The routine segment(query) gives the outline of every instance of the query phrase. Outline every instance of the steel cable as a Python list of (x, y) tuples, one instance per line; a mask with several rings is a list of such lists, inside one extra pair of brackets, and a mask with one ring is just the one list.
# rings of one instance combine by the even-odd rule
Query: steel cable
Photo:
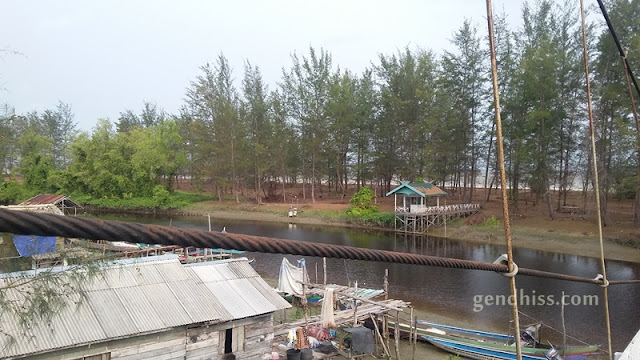
[[(298, 255), (405, 264), (508, 273), (508, 269), (506, 265), (477, 261), (424, 255), (302, 241), (281, 239), (240, 234), (215, 232), (156, 225), (76, 217), (67, 217), (59, 215), (18, 211), (0, 208), (0, 232), (24, 235), (55, 236), (96, 240), (117, 241), (190, 247), (234, 249), (255, 252)], [(524, 268), (519, 268), (518, 274), (546, 278), (603, 285), (602, 281), (588, 278)], [(640, 283), (640, 279), (610, 281), (611, 285), (619, 284)]]

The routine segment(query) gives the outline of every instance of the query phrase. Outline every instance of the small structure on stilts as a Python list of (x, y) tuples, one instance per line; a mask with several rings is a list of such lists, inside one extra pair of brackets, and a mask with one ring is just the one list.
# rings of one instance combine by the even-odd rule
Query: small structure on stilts
[[(441, 226), (447, 222), (459, 217), (469, 216), (480, 211), (480, 204), (470, 204), (440, 205), (440, 197), (448, 194), (436, 186), (428, 182), (416, 182), (414, 183), (404, 182), (387, 193), (386, 196), (394, 195), (395, 223), (395, 230), (399, 232), (412, 233), (426, 233), (429, 228)], [(436, 204), (433, 206), (428, 205), (428, 198), (435, 198)], [(402, 195), (402, 204), (398, 205), (398, 195)]]

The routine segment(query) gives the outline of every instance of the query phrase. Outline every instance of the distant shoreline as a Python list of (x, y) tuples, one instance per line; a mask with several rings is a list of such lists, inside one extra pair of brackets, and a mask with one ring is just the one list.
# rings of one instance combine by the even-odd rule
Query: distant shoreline
[[(329, 220), (316, 216), (307, 215), (292, 217), (287, 216), (288, 205), (279, 204), (247, 205), (210, 203), (206, 202), (182, 209), (159, 210), (147, 209), (118, 209), (89, 206), (85, 209), (91, 213), (127, 214), (134, 215), (159, 216), (205, 216), (209, 214), (212, 218), (275, 223), (292, 223), (304, 225), (319, 225), (350, 228), (362, 228), (393, 232), (393, 229), (362, 226), (337, 220)], [(522, 220), (512, 223), (512, 237), (514, 246), (516, 247), (597, 258), (600, 257), (599, 241), (596, 234), (585, 224), (583, 233), (562, 230), (562, 224), (557, 222), (551, 224), (560, 229), (546, 228), (537, 224), (528, 224), (526, 220)], [(504, 245), (504, 231), (501, 227), (495, 234), (491, 235), (486, 231), (473, 226), (467, 226), (459, 222), (445, 230), (443, 227), (433, 229), (427, 235), (477, 243), (488, 243), (498, 245)], [(640, 249), (622, 245), (605, 238), (605, 259), (640, 263)]]

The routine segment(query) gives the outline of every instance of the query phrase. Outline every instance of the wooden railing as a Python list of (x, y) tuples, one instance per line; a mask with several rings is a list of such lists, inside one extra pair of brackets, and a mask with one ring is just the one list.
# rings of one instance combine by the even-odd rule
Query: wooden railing
[(396, 207), (395, 212), (398, 214), (405, 213), (426, 215), (439, 214), (462, 213), (480, 211), (480, 204), (453, 204), (455, 205), (437, 206), (427, 206), (413, 205), (410, 207)]

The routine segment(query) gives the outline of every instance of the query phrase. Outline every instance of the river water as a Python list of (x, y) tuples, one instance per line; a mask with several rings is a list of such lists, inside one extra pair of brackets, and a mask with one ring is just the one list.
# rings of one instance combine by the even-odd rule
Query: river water
[[(422, 317), (444, 318), (454, 325), (472, 325), (477, 328), (505, 332), (510, 330), (511, 307), (507, 302), (510, 282), (502, 275), (491, 272), (336, 259), (327, 259), (328, 283), (346, 284), (357, 280), (359, 287), (382, 288), (384, 270), (389, 269), (389, 297), (411, 302)], [(274, 223), (262, 223), (211, 219), (212, 230), (219, 231), (226, 227), (226, 232), (334, 244), (492, 262), (506, 250), (502, 245), (479, 244), (425, 236), (402, 235), (393, 233), (323, 226), (309, 226)], [(542, 322), (555, 329), (562, 330), (561, 301), (564, 292), (566, 305), (564, 309), (565, 325), (567, 334), (587, 343), (602, 345), (606, 349), (606, 329), (603, 290), (595, 285), (517, 275), (518, 297), (522, 323)], [(614, 351), (621, 351), (640, 328), (640, 284), (609, 286), (609, 297), (612, 335)], [(600, 272), (599, 259), (535, 250), (515, 248), (514, 257), (517, 266), (593, 278)], [(206, 230), (208, 225), (207, 217), (156, 218), (104, 217), (105, 218), (190, 228)], [(244, 253), (247, 257), (256, 259), (255, 269), (265, 278), (277, 278), (283, 254)], [(640, 279), (640, 263), (607, 261), (608, 279)], [(309, 277), (314, 281), (318, 266), (318, 281), (322, 282), (322, 258), (306, 257)], [(562, 336), (545, 327), (546, 337), (559, 340)], [(286, 255), (293, 262), (301, 257)], [(569, 339), (566, 343), (577, 345), (578, 341)]]

